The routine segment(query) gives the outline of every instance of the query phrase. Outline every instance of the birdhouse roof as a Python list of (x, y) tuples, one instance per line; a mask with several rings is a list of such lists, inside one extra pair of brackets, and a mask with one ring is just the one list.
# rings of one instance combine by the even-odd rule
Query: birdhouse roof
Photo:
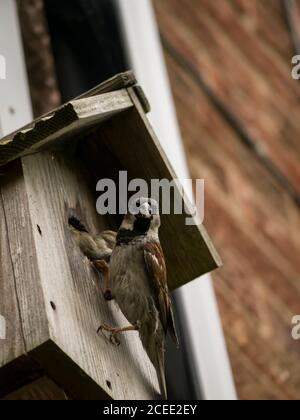
[[(122, 169), (128, 170), (131, 177), (144, 178), (148, 183), (152, 179), (175, 179), (176, 176), (163, 151), (158, 140), (149, 123), (145, 114), (150, 109), (146, 98), (131, 72), (127, 72), (114, 77), (81, 96), (69, 102), (47, 114), (35, 120), (26, 126), (0, 140), (0, 167), (18, 158), (60, 145), (69, 140), (77, 139), (89, 132), (100, 127), (108, 140), (108, 146), (111, 152), (121, 164)], [(162, 215), (161, 241), (166, 257), (168, 267), (170, 288), (174, 289), (222, 265), (220, 259), (203, 225), (185, 225), (186, 214), (180, 215)], [(109, 124), (104, 123), (109, 120)]]

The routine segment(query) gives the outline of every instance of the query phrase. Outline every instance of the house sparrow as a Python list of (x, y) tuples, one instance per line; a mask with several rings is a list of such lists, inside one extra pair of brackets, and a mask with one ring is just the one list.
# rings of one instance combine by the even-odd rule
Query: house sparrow
[(104, 231), (99, 234), (95, 235), (90, 234), (82, 222), (74, 216), (69, 218), (69, 226), (72, 233), (72, 236), (84, 255), (93, 262), (93, 267), (100, 273), (103, 278), (104, 286), (104, 296), (106, 300), (111, 300), (112, 296), (109, 287), (109, 268), (108, 263), (116, 242), (116, 232), (108, 230)]
[(116, 241), (116, 232), (108, 230), (104, 231), (99, 234), (95, 235), (90, 234), (84, 224), (74, 216), (69, 218), (69, 225), (74, 239), (84, 255), (86, 255), (91, 261), (102, 260), (108, 262), (110, 258), (112, 251)]
[(117, 235), (116, 244), (113, 250), (110, 261), (110, 282), (113, 295), (122, 312), (131, 325), (124, 328), (115, 328), (105, 325), (101, 325), (98, 330), (110, 332), (110, 341), (120, 344), (116, 336), (123, 331), (138, 330), (143, 346), (156, 370), (161, 391), (162, 397), (166, 399), (165, 364), (164, 359), (166, 335), (168, 331), (178, 345), (178, 341), (167, 283), (166, 265), (158, 234), (160, 223), (158, 205), (154, 199), (140, 198), (135, 203), (137, 211), (131, 211), (125, 216)]

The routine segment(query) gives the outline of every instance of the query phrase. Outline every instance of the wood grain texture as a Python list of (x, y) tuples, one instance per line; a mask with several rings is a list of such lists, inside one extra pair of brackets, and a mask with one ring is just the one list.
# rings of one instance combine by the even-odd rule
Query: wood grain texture
[(291, 339), (291, 318), (300, 313), (299, 208), (297, 197), (299, 190), (299, 93), (299, 84), (290, 78), (290, 59), (294, 53), (280, 2), (276, 0), (256, 1), (231, 0), (223, 1), (154, 0), (155, 8), (164, 42), (168, 68), (192, 177), (206, 179), (206, 204), (205, 221), (224, 262), (224, 267), (213, 274), (222, 320), (238, 392), (240, 399), (298, 399), (300, 390), (300, 371), (299, 366), (300, 344)]
[(107, 119), (134, 106), (125, 88), (115, 92), (110, 92), (86, 98), (79, 99), (71, 101), (32, 122), (19, 130), (6, 136), (0, 140), (0, 166), (1, 166), (21, 156), (34, 153), (43, 148), (56, 147), (60, 147), (62, 142), (66, 139), (73, 138), (83, 132), (94, 127)]
[(80, 99), (98, 95), (101, 94), (115, 91), (123, 89), (128, 88), (135, 85), (137, 81), (133, 72), (132, 71), (128, 71), (123, 73), (118, 74), (107, 80), (97, 86), (77, 97), (76, 99)]
[[(36, 345), (46, 341), (49, 337), (47, 321), (45, 314), (43, 294), (39, 280), (40, 276), (33, 233), (33, 228), (28, 205), (28, 198), (23, 176), (22, 169), (19, 161), (16, 161), (5, 168), (5, 176), (1, 182), (1, 190), (4, 213), (4, 219), (0, 223), (6, 225), (6, 240), (9, 246), (8, 250), (10, 255), (7, 261), (12, 263), (17, 304), (21, 321), (21, 338), (22, 336), (25, 351), (27, 352), (36, 347)], [(18, 328), (15, 333), (19, 333)]]
[(38, 281), (39, 277), (31, 226), (28, 209), (28, 204), (20, 162), (16, 162), (6, 166), (3, 175), (0, 180), (0, 256), (0, 312), (6, 321), (6, 340), (0, 340), (0, 396), (39, 376), (40, 367), (28, 355), (28, 351), (49, 338), (47, 322), (43, 309), (43, 295)]
[(56, 385), (50, 378), (44, 376), (12, 393), (3, 398), (3, 400), (11, 401), (38, 400), (67, 400), (69, 399), (63, 390)]
[[(106, 221), (96, 214), (94, 197), (89, 191), (85, 179), (72, 159), (65, 160), (62, 154), (44, 152), (33, 156), (29, 156), (22, 159), (26, 189), (29, 199), (30, 215), (32, 222), (41, 283), (44, 294), (51, 339), (79, 368), (108, 394), (117, 399), (153, 399), (157, 394), (157, 381), (155, 371), (147, 357), (136, 333), (124, 335), (121, 346), (117, 348), (96, 332), (99, 325), (105, 323), (112, 325), (124, 325), (126, 321), (113, 302), (109, 304), (104, 300), (101, 290), (101, 282), (88, 261), (81, 253), (74, 243), (68, 228), (68, 216), (75, 210), (79, 217), (95, 232), (102, 230), (106, 225)], [(45, 365), (42, 352), (35, 352), (33, 356)], [(68, 382), (68, 377), (58, 379)]]
[(0, 366), (3, 366), (25, 353), (25, 347), (18, 303), (18, 299), (16, 293), (16, 288), (14, 271), (10, 253), (10, 248), (8, 238), (7, 226), (5, 220), (5, 214), (3, 206), (3, 200), (0, 186), (0, 269), (0, 315), (5, 318), (6, 326), (6, 339), (0, 340)]
[[(66, 160), (60, 155), (45, 152), (23, 158), (21, 167), (18, 161), (5, 167), (6, 178), (1, 187), (7, 227), (4, 232), (11, 256), (15, 281), (10, 290), (6, 279), (4, 284), (7, 300), (9, 319), (20, 314), (21, 323), (16, 323), (15, 330), (9, 329), (9, 341), (3, 341), (5, 359), (1, 359), (1, 379), (13, 377), (13, 383), (3, 384), (0, 379), (0, 394), (36, 375), (33, 364), (37, 363), (42, 371), (47, 373), (73, 397), (79, 399), (99, 399), (111, 397), (118, 399), (152, 399), (158, 396), (156, 373), (144, 351), (137, 334), (125, 336), (119, 349), (113, 346), (103, 337), (96, 334), (99, 324), (123, 325), (127, 322), (113, 303), (109, 304), (102, 297), (100, 280), (74, 242), (68, 228), (68, 216), (75, 211), (94, 232), (99, 232), (107, 226), (105, 221), (96, 215), (94, 198), (84, 180), (84, 176), (71, 158)], [(28, 355), (22, 367), (15, 359), (16, 368), (6, 363), (24, 353)], [(2, 219), (1, 230), (5, 226)], [(2, 305), (4, 313), (7, 307)]]

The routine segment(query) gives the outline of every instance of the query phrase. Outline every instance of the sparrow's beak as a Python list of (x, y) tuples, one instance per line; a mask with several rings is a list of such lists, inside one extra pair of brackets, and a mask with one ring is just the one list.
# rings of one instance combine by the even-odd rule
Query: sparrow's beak
[(136, 214), (136, 218), (139, 219), (145, 219), (149, 217), (150, 216), (143, 213), (139, 212), (140, 213)]
[(151, 212), (149, 208), (149, 204), (148, 203), (144, 203), (144, 204), (140, 206), (139, 213), (135, 216), (138, 218), (147, 218), (151, 217)]

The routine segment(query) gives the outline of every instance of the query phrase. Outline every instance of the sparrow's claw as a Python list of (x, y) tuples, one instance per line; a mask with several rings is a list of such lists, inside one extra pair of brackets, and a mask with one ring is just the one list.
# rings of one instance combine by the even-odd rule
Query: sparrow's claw
[(106, 334), (104, 334), (104, 331), (110, 332), (109, 339), (110, 342), (115, 345), (118, 346), (120, 345), (120, 342), (118, 338), (117, 339), (117, 334), (124, 332), (131, 331), (138, 331), (140, 327), (141, 323), (138, 321), (136, 325), (132, 326), (132, 325), (125, 327), (121, 328), (111, 327), (104, 324), (103, 324), (98, 328), (97, 333), (101, 331), (103, 335), (107, 338)]
[(118, 347), (118, 345), (119, 347), (121, 343), (120, 341), (117, 337), (117, 333), (119, 332), (112, 332), (110, 335), (109, 340), (112, 344)]
[(98, 327), (100, 328), (97, 329), (97, 333), (98, 335), (101, 331), (103, 334), (103, 326), (102, 325)]
[[(120, 341), (117, 337), (116, 335), (121, 331), (117, 328), (110, 327), (104, 324), (100, 326), (97, 331), (97, 333), (98, 335), (100, 331), (104, 336), (105, 338), (109, 339), (110, 343), (116, 346), (118, 346), (120, 345)], [(110, 332), (109, 336), (108, 336), (103, 332), (105, 331)]]

